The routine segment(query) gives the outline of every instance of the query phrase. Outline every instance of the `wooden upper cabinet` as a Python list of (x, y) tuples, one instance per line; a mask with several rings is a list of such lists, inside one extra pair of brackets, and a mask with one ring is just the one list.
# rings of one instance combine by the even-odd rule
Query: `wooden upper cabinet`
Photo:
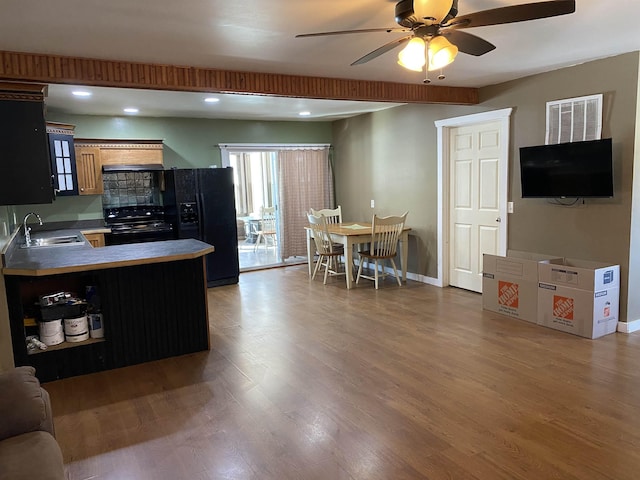
[(126, 143), (101, 147), (102, 165), (163, 165), (163, 144), (161, 140), (156, 143)]
[(163, 165), (163, 140), (115, 140), (93, 139), (76, 139), (76, 143), (80, 143), (84, 146), (89, 146), (99, 148), (102, 167), (109, 166), (129, 165), (133, 166), (148, 165)]
[(75, 150), (78, 183), (79, 195), (93, 195), (104, 193), (101, 159), (101, 152), (99, 147), (81, 145), (76, 143)]
[(75, 139), (75, 151), (79, 191), (80, 195), (92, 195), (104, 193), (103, 180), (103, 168), (105, 172), (109, 167), (122, 166), (133, 166), (152, 165), (156, 167), (163, 165), (163, 140), (117, 140), (95, 139)]

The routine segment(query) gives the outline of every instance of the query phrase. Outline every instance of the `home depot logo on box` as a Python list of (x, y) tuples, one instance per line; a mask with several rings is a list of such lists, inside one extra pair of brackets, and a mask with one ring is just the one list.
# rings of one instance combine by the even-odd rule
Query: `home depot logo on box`
[(519, 308), (519, 285), (515, 283), (503, 281), (499, 281), (498, 290), (498, 304), (514, 308)]
[(557, 295), (554, 295), (553, 300), (553, 316), (555, 317), (562, 318), (568, 320), (574, 320), (574, 302), (573, 298), (565, 297)]

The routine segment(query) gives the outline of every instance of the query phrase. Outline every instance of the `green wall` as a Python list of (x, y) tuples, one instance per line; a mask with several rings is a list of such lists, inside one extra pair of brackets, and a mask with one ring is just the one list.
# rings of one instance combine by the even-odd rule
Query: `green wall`
[[(332, 143), (332, 130), (330, 122), (280, 122), (224, 120), (158, 117), (160, 118), (87, 116), (62, 114), (49, 110), (47, 114), (47, 120), (75, 125), (75, 138), (113, 139), (162, 139), (164, 143), (164, 167), (192, 168), (222, 164), (218, 143)], [(20, 220), (28, 211), (34, 211), (40, 214), (46, 222), (97, 219), (103, 217), (101, 196), (79, 196), (77, 197), (58, 197), (53, 204), (45, 205), (17, 206), (15, 212)]]
[[(337, 199), (349, 219), (366, 220), (371, 218), (370, 199), (376, 200), (376, 213), (385, 214), (409, 211), (408, 224), (412, 229), (409, 253), (409, 272), (430, 277), (437, 277), (437, 156), (435, 120), (512, 107), (509, 177), (509, 199), (515, 203), (515, 213), (509, 216), (508, 248), (620, 264), (622, 272), (621, 320), (627, 319), (627, 278), (636, 278), (640, 285), (640, 273), (629, 269), (632, 181), (633, 167), (638, 155), (634, 149), (638, 103), (639, 53), (634, 52), (480, 89), (480, 105), (472, 107), (409, 105), (334, 122), (334, 147), (336, 162)], [(545, 199), (521, 199), (518, 147), (544, 143), (546, 101), (582, 96), (596, 93), (604, 93), (603, 137), (612, 137), (614, 145), (615, 195), (614, 199), (594, 199), (574, 208), (559, 207), (548, 204)], [(628, 318), (640, 319), (640, 304), (628, 312)]]

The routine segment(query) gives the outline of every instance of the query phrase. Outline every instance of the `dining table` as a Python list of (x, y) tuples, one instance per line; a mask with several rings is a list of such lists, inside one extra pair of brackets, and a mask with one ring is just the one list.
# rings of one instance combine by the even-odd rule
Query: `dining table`
[[(340, 223), (327, 224), (327, 230), (333, 242), (338, 244), (342, 244), (344, 248), (345, 264), (345, 276), (347, 289), (352, 289), (355, 280), (354, 275), (353, 268), (346, 268), (353, 265), (353, 254), (354, 246), (357, 245), (370, 243), (372, 239), (372, 227), (371, 223), (363, 222), (344, 222)], [(406, 275), (408, 252), (408, 235), (411, 228), (405, 226), (400, 236), (399, 240), (402, 282), (406, 282)], [(311, 276), (313, 271), (314, 265), (315, 244), (312, 231), (309, 227), (305, 227), (307, 235), (307, 252), (309, 275)]]

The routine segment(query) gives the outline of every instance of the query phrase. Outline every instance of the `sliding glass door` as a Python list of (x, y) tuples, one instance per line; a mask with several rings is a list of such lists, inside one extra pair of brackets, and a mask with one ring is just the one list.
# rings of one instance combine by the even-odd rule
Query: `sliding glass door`
[(236, 209), (238, 216), (259, 216), (261, 207), (276, 206), (277, 192), (276, 156), (275, 152), (231, 152), (229, 156), (230, 165), (234, 170), (234, 174)]
[[(235, 201), (239, 228), (243, 227), (244, 237), (239, 236), (239, 255), (241, 271), (269, 267), (283, 262), (279, 253), (280, 229), (278, 198), (278, 178), (276, 160), (276, 152), (264, 151), (235, 151), (229, 153), (229, 164), (234, 170)], [(264, 224), (261, 216), (262, 208), (276, 207), (276, 235), (264, 235)]]
[[(329, 145), (274, 145), (232, 144), (220, 145), (223, 166), (231, 166), (234, 170), (235, 198), (239, 230), (244, 232), (243, 238), (239, 238), (240, 271), (271, 266), (306, 262), (306, 235), (305, 228), (308, 224), (306, 214), (310, 208), (333, 208), (333, 184), (329, 159)], [(276, 207), (276, 234), (274, 240), (272, 235), (264, 242), (257, 243), (262, 225), (260, 216), (262, 207)]]

